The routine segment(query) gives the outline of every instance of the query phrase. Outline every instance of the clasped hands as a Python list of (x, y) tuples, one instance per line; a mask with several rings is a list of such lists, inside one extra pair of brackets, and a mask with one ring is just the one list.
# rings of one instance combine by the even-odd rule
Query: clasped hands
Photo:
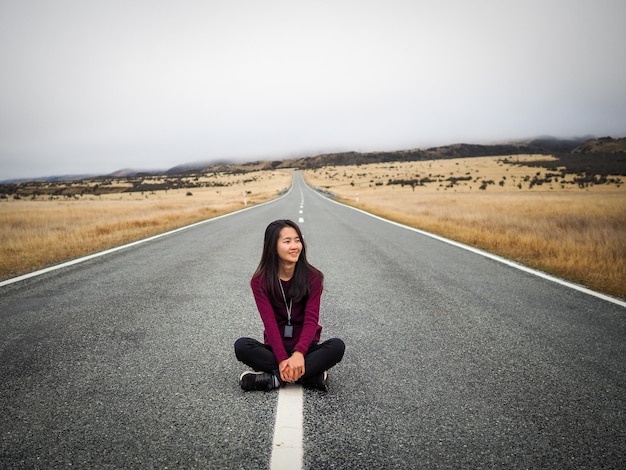
[(288, 359), (284, 360), (279, 363), (279, 369), (280, 377), (283, 382), (294, 382), (300, 379), (305, 374), (305, 365), (304, 356), (300, 351), (295, 351)]

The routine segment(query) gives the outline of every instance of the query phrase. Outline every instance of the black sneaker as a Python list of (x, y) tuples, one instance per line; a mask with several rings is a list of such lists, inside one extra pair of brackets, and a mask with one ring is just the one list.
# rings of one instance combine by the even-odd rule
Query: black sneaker
[(302, 381), (302, 384), (304, 387), (316, 389), (326, 392), (328, 391), (328, 374), (326, 370), (320, 374)]
[(266, 372), (246, 371), (241, 374), (239, 381), (241, 388), (245, 391), (269, 391), (275, 388), (274, 376), (271, 374)]

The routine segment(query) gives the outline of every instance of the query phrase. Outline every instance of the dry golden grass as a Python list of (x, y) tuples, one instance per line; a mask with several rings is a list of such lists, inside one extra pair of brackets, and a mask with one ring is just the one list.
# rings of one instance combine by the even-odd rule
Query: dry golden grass
[[(534, 176), (539, 170), (533, 167), (502, 165), (497, 157), (378, 164), (305, 171), (305, 178), (309, 184), (332, 191), (343, 202), (395, 221), (447, 237), (500, 255), (615, 296), (626, 298), (626, 187), (613, 185), (601, 185), (580, 189), (575, 185), (556, 182), (528, 189), (528, 183), (524, 183), (521, 190), (518, 186), (526, 176)], [(445, 180), (414, 187), (385, 184), (390, 179), (410, 179), (416, 175), (454, 177), (465, 176), (470, 173), (474, 180), (459, 182), (450, 188)], [(483, 191), (478, 189), (482, 179), (504, 181), (503, 185), (493, 184)], [(545, 157), (524, 156), (519, 161), (534, 160)]]
[(291, 184), (292, 173), (284, 171), (266, 171), (237, 175), (219, 175), (217, 179), (228, 186), (160, 191), (145, 193), (120, 193), (97, 196), (86, 195), (78, 199), (48, 200), (6, 200), (0, 203), (0, 279), (6, 279), (80, 256), (116, 246), (240, 209), (269, 200)]

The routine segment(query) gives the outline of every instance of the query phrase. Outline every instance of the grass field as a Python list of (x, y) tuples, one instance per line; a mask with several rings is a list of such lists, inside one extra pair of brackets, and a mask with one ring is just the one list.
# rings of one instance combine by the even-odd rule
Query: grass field
[(6, 279), (87, 254), (96, 252), (240, 209), (269, 200), (291, 184), (291, 173), (287, 171), (249, 173), (244, 175), (218, 175), (212, 179), (218, 179), (222, 186), (142, 192), (121, 192), (50, 199), (47, 195), (19, 200), (8, 198), (0, 202), (0, 279)]
[[(582, 188), (573, 182), (574, 175), (566, 175), (547, 182), (545, 172), (523, 165), (524, 161), (536, 161), (546, 156), (521, 156), (516, 158), (516, 164), (505, 164), (497, 157), (380, 164), (329, 168), (305, 171), (306, 181), (313, 186), (332, 192), (340, 201), (392, 220), (474, 246), (617, 297), (626, 298), (626, 188), (621, 184), (590, 185)], [(412, 185), (405, 182), (427, 180), (423, 185)], [(481, 190), (482, 181), (494, 181)], [(391, 180), (406, 184), (388, 184)], [(531, 185), (533, 179), (542, 183)]]

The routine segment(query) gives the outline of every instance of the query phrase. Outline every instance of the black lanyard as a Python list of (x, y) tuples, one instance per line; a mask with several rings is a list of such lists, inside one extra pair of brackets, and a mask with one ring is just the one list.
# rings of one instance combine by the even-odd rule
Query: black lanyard
[(285, 305), (288, 317), (288, 325), (291, 325), (291, 319), (292, 305), (293, 299), (290, 299), (289, 305), (287, 305), (287, 302), (284, 290), (280, 278), (279, 279), (279, 284), (283, 298)]

